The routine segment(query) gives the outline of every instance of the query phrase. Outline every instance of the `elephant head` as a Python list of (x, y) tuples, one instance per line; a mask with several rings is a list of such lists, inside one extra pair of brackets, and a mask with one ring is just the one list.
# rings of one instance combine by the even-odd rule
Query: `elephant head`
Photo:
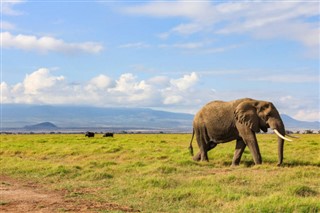
[(282, 164), (283, 158), (283, 152), (284, 140), (292, 141), (284, 136), (285, 134), (285, 128), (282, 120), (278, 111), (275, 107), (271, 102), (253, 100), (249, 99), (242, 102), (236, 107), (235, 112), (235, 117), (238, 122), (250, 128), (254, 132), (258, 133), (262, 130), (267, 133), (267, 129), (270, 128), (278, 135), (278, 165)]

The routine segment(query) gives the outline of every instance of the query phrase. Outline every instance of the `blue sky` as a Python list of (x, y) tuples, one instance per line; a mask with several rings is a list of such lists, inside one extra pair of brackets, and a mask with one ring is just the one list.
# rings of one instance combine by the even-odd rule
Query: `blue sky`
[(320, 121), (319, 104), (319, 24), (320, 6), (318, 1), (167, 1), (23, 1), (10, 1), (2, 0), (1, 8), (1, 103), (11, 103), (81, 105), (88, 105), (104, 107), (145, 107), (170, 111), (194, 113), (211, 100), (230, 100), (247, 97), (273, 102), (279, 111), (300, 120)]

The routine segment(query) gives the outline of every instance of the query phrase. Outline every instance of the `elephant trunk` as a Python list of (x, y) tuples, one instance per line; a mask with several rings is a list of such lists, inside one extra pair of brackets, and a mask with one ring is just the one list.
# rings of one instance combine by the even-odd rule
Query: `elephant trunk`
[(284, 143), (284, 139), (283, 139), (280, 137), (278, 137), (278, 162), (277, 166), (280, 166), (282, 164), (283, 160), (283, 153)]
[(274, 130), (274, 131), (278, 136), (278, 162), (277, 166), (280, 166), (282, 164), (283, 160), (284, 141), (284, 140), (288, 140), (288, 139), (284, 137), (285, 133), (285, 130), (283, 122), (280, 119), (280, 121), (273, 130)]

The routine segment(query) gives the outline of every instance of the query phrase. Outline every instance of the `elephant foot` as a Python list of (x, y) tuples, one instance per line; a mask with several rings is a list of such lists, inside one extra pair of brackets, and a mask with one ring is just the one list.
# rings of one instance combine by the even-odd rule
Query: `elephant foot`
[(239, 166), (239, 162), (238, 164), (234, 163), (233, 164), (232, 162), (231, 167), (238, 167)]
[(193, 157), (193, 160), (196, 161), (200, 161), (201, 159), (201, 154), (199, 153)]
[(201, 161), (199, 160), (209, 162), (208, 156), (205, 154), (206, 155), (201, 155), (200, 151), (199, 153), (196, 154), (193, 158), (194, 161)]
[(204, 157), (200, 159), (202, 160), (201, 161), (205, 162), (209, 162), (209, 161), (208, 157)]

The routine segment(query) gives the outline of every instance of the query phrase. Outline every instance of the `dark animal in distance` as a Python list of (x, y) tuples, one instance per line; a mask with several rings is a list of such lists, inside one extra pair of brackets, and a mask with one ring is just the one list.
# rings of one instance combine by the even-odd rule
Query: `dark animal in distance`
[(88, 137), (94, 137), (95, 133), (93, 132), (88, 132), (90, 131), (86, 132), (85, 136)]
[(104, 133), (103, 136), (104, 137), (113, 137), (114, 135), (114, 133), (112, 133), (106, 132), (108, 133)]
[(257, 140), (256, 135), (261, 130), (266, 132), (269, 127), (278, 135), (278, 167), (283, 163), (283, 156), (284, 140), (292, 141), (285, 137), (286, 133), (285, 128), (279, 113), (275, 106), (271, 102), (255, 100), (247, 98), (227, 102), (219, 101), (213, 101), (207, 104), (195, 115), (193, 123), (193, 133), (189, 149), (193, 155), (192, 140), (194, 135), (196, 135), (196, 139), (200, 150), (193, 159), (197, 161), (208, 161), (208, 157), (207, 152), (217, 146), (218, 144), (236, 140), (236, 144), (232, 165), (239, 165), (241, 157), (247, 145), (253, 158), (255, 164), (261, 164), (262, 160)]

